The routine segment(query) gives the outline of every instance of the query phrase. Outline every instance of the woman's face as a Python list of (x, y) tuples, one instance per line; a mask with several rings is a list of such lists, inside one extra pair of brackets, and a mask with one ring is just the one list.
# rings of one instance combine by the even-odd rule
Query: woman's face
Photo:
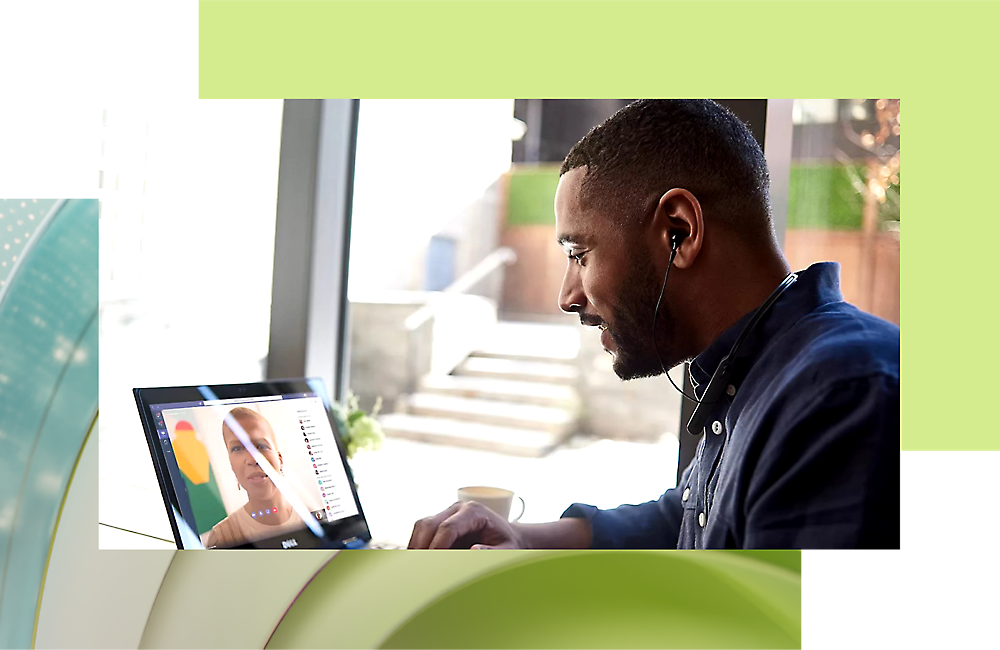
[[(277, 489), (237, 436), (228, 426), (224, 426), (224, 436), (232, 469), (240, 484), (252, 498), (271, 498)], [(266, 421), (261, 418), (239, 418), (237, 421), (259, 453), (269, 461), (276, 471), (281, 469), (282, 459), (276, 445), (274, 432)]]

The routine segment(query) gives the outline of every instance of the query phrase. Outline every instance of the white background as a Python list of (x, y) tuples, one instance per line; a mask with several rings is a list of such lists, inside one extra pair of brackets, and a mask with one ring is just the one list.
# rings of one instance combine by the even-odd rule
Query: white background
[[(0, 4), (0, 24), (4, 25), (0, 46), (3, 92), (0, 96), (0, 197), (96, 197), (97, 135), (79, 127), (109, 98), (197, 100), (197, 3), (191, 0), (162, 2), (49, 2), (35, 0)], [(803, 648), (1000, 648), (997, 617), (998, 558), (995, 550), (1000, 529), (994, 500), (1000, 492), (1000, 453), (908, 452), (903, 454), (902, 551), (893, 552), (804, 552), (802, 556)]]
[(1000, 559), (996, 551), (1000, 528), (995, 500), (1000, 491), (1000, 452), (903, 452), (902, 456), (901, 551), (802, 551), (802, 601), (803, 649), (879, 648), (999, 648), (997, 580), (1000, 576)]

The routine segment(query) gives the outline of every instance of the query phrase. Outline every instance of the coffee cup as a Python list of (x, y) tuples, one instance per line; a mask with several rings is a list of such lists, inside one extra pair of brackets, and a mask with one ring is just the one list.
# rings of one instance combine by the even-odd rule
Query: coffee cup
[(525, 508), (525, 502), (520, 496), (516, 497), (521, 501), (521, 511), (512, 521), (509, 517), (512, 501), (515, 496), (513, 492), (502, 488), (479, 486), (459, 488), (458, 493), (458, 501), (462, 502), (475, 501), (486, 507), (506, 520), (517, 522), (523, 516)]

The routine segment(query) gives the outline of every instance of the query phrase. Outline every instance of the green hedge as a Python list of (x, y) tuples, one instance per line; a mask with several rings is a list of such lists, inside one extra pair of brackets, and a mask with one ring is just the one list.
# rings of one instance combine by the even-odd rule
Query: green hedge
[[(824, 164), (793, 164), (790, 171), (789, 198), (787, 229), (861, 230), (864, 206), (864, 197), (853, 184), (856, 178), (864, 184), (866, 171), (864, 165), (856, 165), (849, 167), (836, 162)], [(892, 202), (888, 201), (880, 207), (882, 219), (899, 220), (899, 210)], [(895, 185), (892, 189), (898, 194), (901, 186)]]
[[(838, 163), (825, 163), (793, 164), (790, 171), (789, 199), (787, 229), (800, 229), (857, 230), (861, 228), (864, 199), (853, 185), (850, 170), (863, 182), (865, 171), (864, 165), (856, 165), (849, 169)], [(553, 201), (559, 179), (558, 166), (544, 166), (535, 168), (514, 168), (510, 174), (507, 223), (513, 225), (554, 224)], [(883, 218), (899, 220), (898, 208), (888, 202), (882, 206)], [(893, 190), (899, 193), (899, 184)]]
[(553, 205), (556, 188), (559, 180), (559, 166), (542, 166), (529, 168), (516, 168), (511, 170), (509, 181), (508, 208), (507, 224), (512, 225), (554, 224), (554, 212)]
[[(839, 164), (801, 164), (791, 166), (789, 186), (788, 229), (818, 229), (853, 230), (861, 228), (864, 200), (854, 187), (848, 170)], [(864, 167), (855, 166), (853, 170), (860, 178), (864, 178)]]

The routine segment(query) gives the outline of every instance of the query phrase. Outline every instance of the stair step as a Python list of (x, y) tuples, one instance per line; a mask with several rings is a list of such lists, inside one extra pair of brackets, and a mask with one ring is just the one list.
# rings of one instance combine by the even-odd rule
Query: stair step
[(521, 381), (536, 381), (549, 383), (570, 384), (575, 382), (577, 377), (577, 370), (574, 366), (561, 363), (530, 361), (512, 359), (477, 357), (469, 357), (455, 369), (454, 374), (458, 375), (488, 377)]
[(552, 406), (576, 407), (579, 400), (576, 392), (572, 387), (562, 384), (510, 380), (481, 376), (443, 375), (427, 375), (420, 381), (420, 390), (424, 392), (482, 399), (487, 399)]
[(564, 433), (572, 430), (576, 423), (576, 412), (568, 409), (516, 403), (424, 393), (418, 393), (407, 396), (404, 402), (408, 413), (510, 427), (543, 430), (558, 433)]
[(567, 355), (558, 354), (554, 352), (548, 353), (543, 352), (535, 353), (514, 348), (507, 348), (483, 346), (472, 351), (469, 356), (473, 358), (491, 358), (506, 359), (518, 361), (535, 362), (543, 362), (563, 364), (568, 364), (573, 363), (576, 359), (577, 354)]
[(566, 435), (546, 431), (518, 428), (511, 428), (464, 421), (396, 413), (381, 415), (379, 421), (387, 435), (424, 442), (453, 445), (521, 456), (538, 457), (545, 455), (564, 439)]

